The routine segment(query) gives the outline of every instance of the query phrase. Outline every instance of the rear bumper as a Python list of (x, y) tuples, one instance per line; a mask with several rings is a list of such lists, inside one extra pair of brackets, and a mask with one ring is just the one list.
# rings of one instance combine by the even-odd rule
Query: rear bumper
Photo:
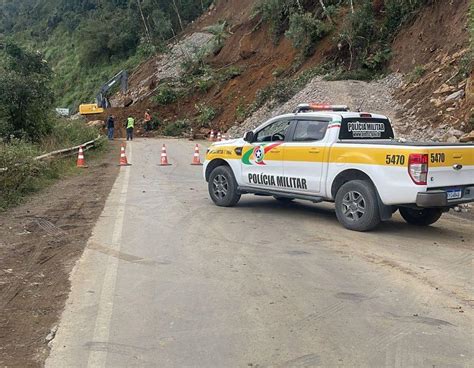
[(424, 192), (417, 193), (416, 204), (419, 207), (425, 208), (434, 207), (450, 207), (459, 204), (465, 203), (474, 202), (474, 187), (470, 186), (463, 189), (463, 195), (461, 199), (448, 200), (446, 190), (435, 190)]

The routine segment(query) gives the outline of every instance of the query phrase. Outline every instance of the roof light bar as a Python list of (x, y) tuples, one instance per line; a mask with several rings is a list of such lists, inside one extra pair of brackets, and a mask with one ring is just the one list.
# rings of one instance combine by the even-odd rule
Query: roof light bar
[(305, 103), (303, 104), (299, 104), (294, 112), (296, 113), (312, 111), (349, 111), (349, 110), (348, 106), (344, 105), (318, 104), (320, 103)]

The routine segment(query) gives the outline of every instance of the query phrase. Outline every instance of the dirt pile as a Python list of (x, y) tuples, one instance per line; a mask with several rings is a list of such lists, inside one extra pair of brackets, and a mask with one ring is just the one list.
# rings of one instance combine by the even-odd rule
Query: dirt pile
[[(391, 117), (396, 115), (401, 108), (397, 103), (392, 94), (399, 87), (402, 82), (402, 76), (399, 74), (392, 74), (381, 80), (370, 82), (357, 81), (353, 80), (345, 81), (325, 81), (320, 77), (315, 78), (302, 90), (286, 103), (280, 106), (271, 107), (271, 103), (266, 104), (240, 125), (236, 125), (229, 130), (229, 133), (234, 136), (241, 136), (245, 131), (253, 129), (273, 116), (290, 112), (294, 110), (298, 104), (306, 102), (313, 102), (335, 104), (343, 104), (348, 105), (351, 109), (356, 110), (360, 108), (365, 111), (383, 114)], [(397, 131), (397, 121), (395, 118), (393, 122)]]

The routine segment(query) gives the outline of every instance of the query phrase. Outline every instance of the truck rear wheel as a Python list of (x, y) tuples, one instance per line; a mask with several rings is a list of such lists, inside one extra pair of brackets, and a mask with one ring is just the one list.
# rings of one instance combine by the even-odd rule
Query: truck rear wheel
[(234, 175), (230, 167), (226, 166), (217, 166), (211, 173), (209, 177), (208, 188), (210, 196), (214, 203), (218, 206), (227, 207), (231, 207), (236, 205), (240, 199), (241, 195), (237, 192), (237, 183), (235, 179)]
[(367, 231), (376, 227), (381, 221), (375, 189), (370, 182), (363, 180), (353, 180), (342, 185), (337, 192), (335, 200), (336, 210), (336, 216), (341, 224), (348, 229), (356, 231)]
[(400, 214), (407, 223), (419, 226), (428, 226), (438, 221), (441, 216), (443, 212), (441, 209), (435, 208), (416, 209), (404, 207), (400, 207), (399, 210)]

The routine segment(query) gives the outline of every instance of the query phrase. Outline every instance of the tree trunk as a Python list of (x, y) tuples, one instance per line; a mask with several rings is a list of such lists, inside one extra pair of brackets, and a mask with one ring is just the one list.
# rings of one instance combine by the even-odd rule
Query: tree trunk
[(141, 0), (137, 0), (137, 2), (140, 12), (142, 20), (144, 25), (146, 37), (149, 44), (151, 44), (151, 36), (145, 19), (142, 8), (141, 4)]
[(327, 17), (331, 24), (335, 24), (334, 23), (330, 16), (329, 12), (328, 12), (326, 7), (323, 1), (324, 0), (319, 0), (320, 3)]
[(353, 0), (350, 0), (351, 12), (354, 13), (354, 11)]
[(173, 7), (177, 16), (178, 20), (180, 25), (181, 31), (184, 31), (184, 29), (181, 17), (179, 11), (179, 10), (176, 4), (176, 0), (173, 0), (172, 3), (173, 3)]

